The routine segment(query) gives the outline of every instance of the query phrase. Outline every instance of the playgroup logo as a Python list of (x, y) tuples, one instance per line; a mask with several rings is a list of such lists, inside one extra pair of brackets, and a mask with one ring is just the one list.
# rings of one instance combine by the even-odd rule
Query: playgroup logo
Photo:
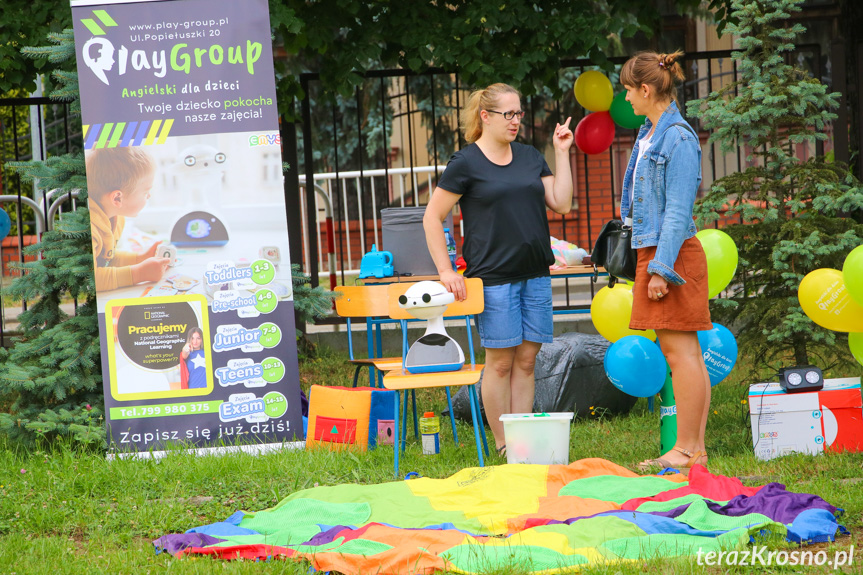
[(854, 545), (847, 550), (835, 550), (831, 559), (827, 551), (822, 549), (818, 551), (797, 549), (789, 550), (774, 550), (768, 551), (767, 547), (754, 545), (751, 549), (727, 551), (714, 551), (706, 552), (701, 549), (697, 551), (696, 561), (699, 566), (776, 566), (827, 566), (836, 569), (853, 565)]
[[(170, 45), (170, 50), (156, 49), (150, 52), (140, 49), (131, 50), (124, 45), (117, 46), (106, 37), (109, 28), (124, 29), (104, 10), (93, 10), (93, 18), (81, 18), (81, 22), (93, 36), (82, 45), (81, 61), (103, 84), (110, 85), (108, 73), (112, 72), (115, 76), (123, 76), (131, 69), (137, 72), (151, 71), (156, 78), (165, 78), (169, 70), (190, 75), (193, 68), (197, 69), (222, 66), (226, 62), (232, 65), (244, 65), (248, 74), (254, 76), (255, 64), (262, 57), (263, 47), (261, 43), (247, 40), (234, 46), (225, 46), (216, 42), (207, 47), (190, 47), (188, 43), (180, 42)], [(126, 39), (131, 42), (153, 42), (161, 46), (168, 40), (176, 40), (215, 37), (222, 35), (220, 28), (228, 26), (228, 18), (157, 24), (141, 24), (129, 27), (135, 31), (164, 28), (178, 30), (182, 27), (191, 31), (157, 35), (145, 34), (127, 35)], [(206, 28), (206, 32), (197, 28)]]

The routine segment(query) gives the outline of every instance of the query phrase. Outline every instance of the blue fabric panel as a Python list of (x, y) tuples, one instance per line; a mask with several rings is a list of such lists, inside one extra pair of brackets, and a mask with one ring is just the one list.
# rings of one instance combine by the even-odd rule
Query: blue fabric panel
[(209, 535), (215, 537), (220, 537), (240, 535), (255, 535), (260, 534), (256, 531), (240, 527), (226, 522), (215, 523), (190, 529), (185, 533), (196, 533)]
[(698, 536), (705, 537), (715, 537), (726, 532), (724, 531), (705, 531), (696, 529), (682, 522), (670, 518), (634, 511), (610, 511), (597, 514), (597, 516), (613, 516), (627, 521), (633, 523), (643, 530), (648, 534), (677, 534)]
[(838, 524), (833, 514), (823, 509), (811, 509), (800, 512), (788, 528), (787, 539), (792, 542), (804, 544), (808, 544), (834, 541), (837, 530), (841, 533), (847, 533), (846, 529)]

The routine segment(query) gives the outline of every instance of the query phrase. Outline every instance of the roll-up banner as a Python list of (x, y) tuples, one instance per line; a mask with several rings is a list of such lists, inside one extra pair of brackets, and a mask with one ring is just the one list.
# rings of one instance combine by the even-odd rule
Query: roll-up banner
[(303, 438), (292, 289), (270, 25), (267, 0), (157, 0), (115, 1), (71, 0), (79, 78), (107, 421), (110, 453), (161, 453), (169, 443), (207, 451), (235, 445), (258, 451)]

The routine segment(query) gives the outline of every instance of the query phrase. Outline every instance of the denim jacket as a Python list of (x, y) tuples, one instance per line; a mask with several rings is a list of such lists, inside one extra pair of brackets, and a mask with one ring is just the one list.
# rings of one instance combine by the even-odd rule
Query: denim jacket
[(683, 126), (672, 125), (684, 121), (676, 103), (672, 102), (660, 117), (651, 140), (652, 144), (638, 165), (638, 173), (634, 173), (640, 140), (648, 133), (652, 125), (648, 119), (639, 131), (624, 178), (620, 209), (622, 218), (627, 217), (630, 209), (630, 189), (634, 185), (634, 204), (632, 216), (632, 248), (657, 247), (656, 253), (647, 268), (649, 274), (658, 274), (671, 284), (682, 285), (685, 281), (673, 268), (683, 241), (697, 234), (693, 218), (693, 207), (701, 179), (701, 153), (700, 144), (693, 131)]

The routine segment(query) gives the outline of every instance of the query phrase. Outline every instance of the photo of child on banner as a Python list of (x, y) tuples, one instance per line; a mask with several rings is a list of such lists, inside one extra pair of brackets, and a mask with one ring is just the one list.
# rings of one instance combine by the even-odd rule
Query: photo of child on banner
[[(278, 300), (292, 299), (289, 266), (281, 266), (281, 254), (288, 251), (278, 134), (227, 133), (208, 136), (168, 137), (160, 146), (94, 149), (87, 150), (88, 182), (93, 223), (94, 259), (97, 271), (97, 291), (108, 297), (156, 297), (189, 294), (204, 294), (209, 302), (240, 297), (249, 302), (264, 287)], [(270, 232), (282, 241), (260, 241), (261, 232)]]

